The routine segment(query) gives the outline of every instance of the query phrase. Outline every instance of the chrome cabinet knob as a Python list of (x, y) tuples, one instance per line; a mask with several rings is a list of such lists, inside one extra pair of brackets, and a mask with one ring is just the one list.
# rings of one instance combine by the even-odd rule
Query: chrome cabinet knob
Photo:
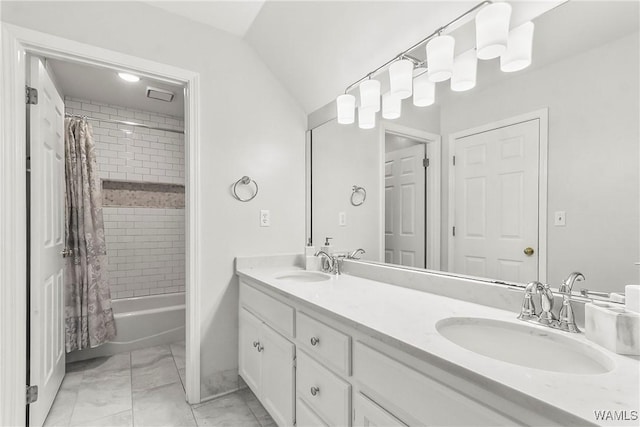
[(318, 392), (320, 391), (318, 387), (314, 386), (315, 387), (311, 387), (310, 392), (312, 396), (315, 396), (320, 393)]
[(264, 350), (264, 346), (263, 346), (259, 344), (258, 343), (257, 350), (258, 352), (262, 352)]
[(253, 347), (255, 348), (259, 346), (259, 342), (258, 341), (254, 341), (253, 343)]
[(73, 254), (73, 250), (65, 247), (60, 253), (64, 258), (71, 256)]
[(319, 344), (320, 340), (320, 339), (316, 337), (312, 337), (310, 340), (311, 345), (313, 346), (317, 346)]

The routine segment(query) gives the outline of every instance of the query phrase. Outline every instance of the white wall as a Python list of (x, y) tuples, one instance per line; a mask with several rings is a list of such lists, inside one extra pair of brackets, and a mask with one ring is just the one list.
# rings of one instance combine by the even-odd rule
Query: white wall
[[(201, 384), (203, 397), (231, 389), (237, 385), (237, 285), (233, 261), (235, 256), (282, 252), (301, 252), (304, 244), (304, 149), (306, 118), (302, 109), (283, 88), (247, 44), (238, 38), (139, 2), (3, 2), (1, 8), (3, 21), (70, 39), (198, 72), (201, 78), (201, 183), (200, 205), (202, 210), (202, 277), (207, 278), (201, 285), (201, 311), (202, 315)], [(252, 203), (240, 203), (230, 196), (230, 185), (244, 175), (249, 175), (260, 184), (260, 194)], [(259, 228), (259, 209), (271, 209), (271, 228)]]
[[(443, 106), (441, 110), (441, 131), (445, 142), (451, 133), (544, 108), (549, 108), (548, 201), (548, 283), (557, 286), (571, 271), (580, 271), (588, 278), (580, 287), (605, 291), (623, 291), (624, 285), (637, 282), (637, 268), (633, 263), (640, 260), (639, 235), (639, 169), (640, 130), (638, 124), (640, 114), (639, 101), (639, 35), (635, 33), (527, 74), (507, 76), (497, 84)], [(443, 218), (447, 218), (448, 161), (443, 164)], [(554, 211), (566, 211), (566, 227), (554, 227)], [(443, 231), (443, 265), (446, 265), (447, 234)], [(443, 144), (443, 158), (448, 159), (448, 144)]]

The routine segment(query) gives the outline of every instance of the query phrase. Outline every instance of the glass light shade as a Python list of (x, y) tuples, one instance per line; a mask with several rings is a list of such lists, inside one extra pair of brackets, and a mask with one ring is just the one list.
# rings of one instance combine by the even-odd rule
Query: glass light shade
[(477, 57), (482, 60), (497, 58), (506, 50), (509, 31), (511, 12), (511, 6), (507, 3), (501, 2), (499, 3), (493, 3), (485, 7), (477, 14), (475, 19), (476, 29), (476, 35)]
[(534, 26), (534, 22), (527, 22), (515, 28), (509, 34), (507, 49), (501, 56), (500, 61), (500, 67), (503, 72), (513, 72), (521, 70), (529, 66), (532, 61), (532, 49)]
[(380, 111), (380, 82), (377, 80), (368, 79), (360, 83), (359, 87), (360, 93), (360, 102), (361, 108), (366, 109), (372, 108), (375, 112)]
[(433, 82), (439, 82), (444, 81), (450, 78), (452, 74), (455, 40), (452, 36), (445, 35), (436, 37), (429, 41), (426, 46), (426, 50), (428, 69), (428, 77)]
[(390, 86), (390, 91), (391, 95), (399, 99), (405, 99), (411, 96), (412, 92), (412, 80), (413, 64), (410, 60), (402, 59), (404, 60), (399, 60), (391, 64), (389, 68)]
[(454, 59), (453, 72), (451, 79), (451, 90), (456, 91), (464, 91), (472, 89), (476, 85), (477, 65), (477, 56), (474, 48), (465, 52)]
[(396, 119), (401, 116), (401, 112), (402, 100), (392, 95), (388, 92), (382, 96), (382, 117), (385, 119)]
[(355, 119), (355, 96), (348, 94), (344, 94), (337, 97), (336, 101), (337, 107), (337, 119), (338, 123), (343, 124), (350, 124), (354, 123)]
[(429, 79), (428, 74), (424, 68), (418, 68), (415, 73), (414, 86), (413, 103), (415, 106), (422, 107), (432, 105), (435, 101), (435, 88), (436, 84)]
[(358, 124), (359, 128), (364, 129), (371, 129), (375, 127), (375, 123), (376, 113), (374, 109), (370, 108), (368, 109), (358, 108)]

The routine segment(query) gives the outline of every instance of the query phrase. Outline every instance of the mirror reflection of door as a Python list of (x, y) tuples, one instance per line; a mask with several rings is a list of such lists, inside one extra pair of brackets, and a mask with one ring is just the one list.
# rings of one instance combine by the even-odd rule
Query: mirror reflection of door
[(385, 183), (384, 202), (385, 210), (384, 214), (385, 234), (385, 262), (413, 267), (425, 268), (426, 264), (425, 226), (426, 222), (425, 195), (426, 184), (424, 159), (426, 155), (424, 142), (387, 132), (385, 136)]
[(538, 198), (540, 135), (539, 120), (535, 119), (466, 136), (455, 139), (455, 179), (454, 191), (455, 197), (455, 234), (453, 238), (453, 264), (450, 271), (473, 276), (488, 277), (506, 281), (523, 282), (538, 280)]

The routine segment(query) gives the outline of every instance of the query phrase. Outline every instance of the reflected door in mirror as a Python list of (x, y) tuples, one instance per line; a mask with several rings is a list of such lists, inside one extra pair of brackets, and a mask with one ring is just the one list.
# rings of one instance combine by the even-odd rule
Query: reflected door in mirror
[(538, 279), (538, 244), (539, 120), (535, 119), (455, 139), (455, 185), (455, 235), (452, 240), (453, 248), (453, 265), (450, 271), (462, 274), (515, 282), (526, 282)]
[(407, 266), (425, 268), (425, 170), (423, 162), (425, 158), (425, 144), (418, 142), (411, 146), (385, 152), (385, 262)]

